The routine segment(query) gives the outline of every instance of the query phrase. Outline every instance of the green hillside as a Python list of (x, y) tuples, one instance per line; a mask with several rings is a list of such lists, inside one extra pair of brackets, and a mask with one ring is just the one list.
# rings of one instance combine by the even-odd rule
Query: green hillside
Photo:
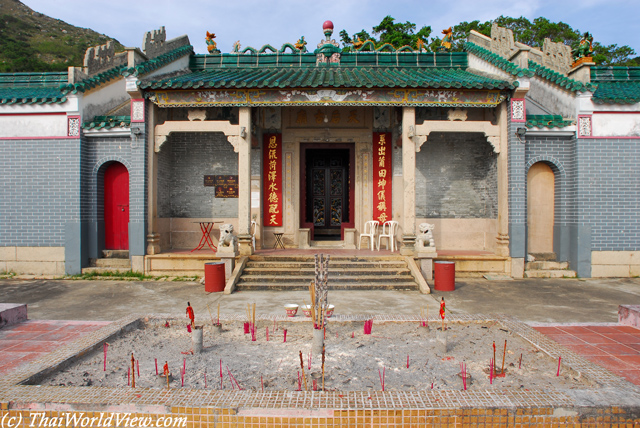
[(116, 40), (88, 29), (76, 27), (34, 11), (17, 0), (0, 0), (0, 72), (21, 72), (66, 71), (68, 66), (82, 66), (86, 49), (90, 47), (100, 45), (112, 39), (116, 44), (116, 51), (123, 51), (123, 46)]

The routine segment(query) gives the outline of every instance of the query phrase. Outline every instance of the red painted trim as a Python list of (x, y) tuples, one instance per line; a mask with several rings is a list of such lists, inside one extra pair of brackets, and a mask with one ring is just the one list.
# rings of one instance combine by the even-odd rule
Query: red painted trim
[(640, 114), (640, 111), (593, 111), (593, 114)]
[(517, 123), (521, 123), (526, 122), (526, 100), (523, 98), (517, 99), (513, 98), (510, 100), (511, 106), (511, 112), (513, 113), (513, 102), (516, 101), (522, 101), (523, 103), (523, 119), (513, 119), (513, 114), (512, 115), (511, 121)]
[[(145, 122), (146, 117), (145, 119), (144, 104), (144, 99), (131, 99), (130, 107), (131, 123), (141, 123)], [(143, 119), (141, 120), (133, 120), (133, 106), (134, 102), (142, 102), (143, 106)]]
[(47, 137), (39, 136), (35, 136), (33, 137), (0, 137), (0, 140), (49, 140), (70, 139), (80, 139), (80, 136), (72, 136), (74, 137), (66, 136), (45, 136)]
[(581, 137), (579, 138), (590, 139), (636, 139), (640, 139), (640, 136), (584, 136), (586, 137)]
[(67, 115), (67, 112), (40, 112), (38, 113), (0, 113), (0, 116), (36, 116), (55, 115)]

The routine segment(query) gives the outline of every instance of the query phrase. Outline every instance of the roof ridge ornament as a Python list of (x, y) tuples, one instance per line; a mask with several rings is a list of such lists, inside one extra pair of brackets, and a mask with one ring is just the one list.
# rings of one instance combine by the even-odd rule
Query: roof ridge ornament
[(325, 36), (325, 40), (323, 40), (317, 45), (317, 49), (313, 52), (316, 56), (316, 65), (323, 64), (340, 64), (341, 50), (335, 39), (331, 39), (334, 27), (332, 21), (328, 20), (323, 23), (323, 32)]

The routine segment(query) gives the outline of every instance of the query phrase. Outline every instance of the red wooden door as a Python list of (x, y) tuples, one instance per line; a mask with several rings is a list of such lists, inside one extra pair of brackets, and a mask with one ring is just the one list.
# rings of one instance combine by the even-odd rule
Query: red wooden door
[(120, 163), (112, 163), (106, 170), (104, 176), (104, 209), (105, 231), (105, 245), (106, 249), (117, 250), (129, 250), (128, 234), (129, 212), (129, 175), (125, 166)]

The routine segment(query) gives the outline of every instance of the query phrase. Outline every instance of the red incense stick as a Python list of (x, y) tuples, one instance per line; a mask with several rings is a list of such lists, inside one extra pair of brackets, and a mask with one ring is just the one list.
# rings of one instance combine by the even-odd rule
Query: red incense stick
[(139, 362), (139, 360), (136, 360), (136, 368), (138, 377), (140, 377)]
[(263, 393), (264, 391), (264, 386), (263, 377), (261, 374), (261, 389)]
[(107, 352), (107, 351), (109, 344), (105, 342), (103, 345), (104, 359), (103, 367), (103, 371), (106, 371)]
[(410, 364), (409, 355), (407, 355), (407, 363), (406, 367), (409, 368)]
[(519, 361), (519, 370), (521, 367), (522, 357), (522, 353), (521, 353)]
[(266, 327), (266, 341), (269, 341), (269, 329), (270, 328)]
[(230, 377), (233, 382), (235, 382), (235, 383), (239, 390), (242, 390), (241, 386), (239, 384), (235, 378), (230, 371), (227, 365), (226, 367), (227, 369)]
[(128, 382), (127, 384), (129, 387), (130, 383), (130, 368), (128, 368)]
[(286, 343), (287, 329), (283, 329), (284, 337), (284, 341), (282, 342)]
[(157, 358), (154, 358), (155, 363), (156, 375), (158, 375), (158, 369), (157, 362)]
[(223, 387), (223, 379), (222, 366), (222, 362), (220, 358), (220, 388), (222, 391)]
[(560, 374), (561, 359), (561, 355), (559, 358), (558, 365), (557, 376), (561, 375)]

